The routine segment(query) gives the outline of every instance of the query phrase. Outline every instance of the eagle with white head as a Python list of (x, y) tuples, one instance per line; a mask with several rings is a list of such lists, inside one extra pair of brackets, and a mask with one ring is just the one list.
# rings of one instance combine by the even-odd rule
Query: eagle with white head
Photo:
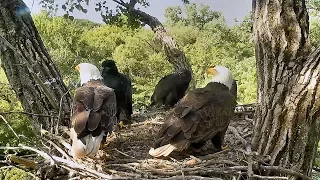
[(175, 107), (166, 118), (165, 122), (162, 126), (157, 135), (157, 138), (152, 148), (150, 149), (149, 154), (155, 157), (168, 156), (173, 151), (181, 151), (191, 146), (195, 149), (200, 149), (209, 139), (218, 151), (222, 150), (222, 147), (224, 136), (234, 112), (236, 101), (235, 97), (231, 92), (232, 85), (234, 81), (231, 71), (227, 68), (223, 66), (212, 66), (206, 71), (214, 76), (212, 80), (203, 88), (198, 88), (189, 92), (179, 101)]
[(102, 81), (102, 77), (99, 70), (95, 65), (88, 63), (81, 63), (74, 68), (80, 72), (81, 86), (75, 90), (71, 112), (71, 122), (70, 137), (72, 141), (71, 150), (71, 155), (75, 158), (90, 157), (94, 157), (98, 151), (101, 142), (106, 136), (112, 132), (117, 120), (116, 117), (116, 98), (114, 90), (104, 85)]

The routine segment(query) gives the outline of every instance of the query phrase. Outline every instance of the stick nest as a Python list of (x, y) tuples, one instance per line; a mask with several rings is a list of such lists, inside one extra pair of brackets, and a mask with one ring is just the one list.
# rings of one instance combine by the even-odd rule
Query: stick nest
[[(271, 158), (267, 156), (261, 156), (256, 153), (251, 151), (251, 139), (253, 122), (252, 117), (252, 113), (236, 113), (230, 124), (225, 136), (224, 144), (227, 148), (219, 152), (215, 152), (213, 145), (209, 142), (197, 153), (188, 151), (180, 152), (173, 152), (170, 157), (160, 158), (154, 158), (148, 154), (148, 152), (155, 139), (156, 135), (168, 112), (160, 109), (156, 109), (141, 113), (133, 114), (133, 121), (136, 122), (121, 129), (117, 129), (108, 137), (106, 142), (101, 146), (96, 159), (91, 159), (87, 158), (79, 160), (73, 160), (68, 153), (68, 131), (66, 127), (60, 128), (60, 132), (65, 132), (59, 135), (55, 135), (44, 130), (41, 133), (40, 140), (43, 146), (34, 146), (32, 147), (21, 144), (17, 147), (2, 147), (2, 149), (9, 149), (13, 150), (20, 149), (36, 152), (37, 156), (31, 156), (25, 157), (12, 154), (7, 155), (5, 160), (1, 161), (2, 164), (6, 164), (10, 167), (16, 167), (32, 173), (35, 178), (44, 179), (150, 179), (245, 179), (249, 178), (268, 179), (288, 179), (287, 175), (309, 179), (310, 178), (292, 170), (276, 166), (271, 166), (267, 163)], [(275, 174), (279, 176), (270, 176), (270, 174)], [(269, 176), (261, 176), (266, 173)]]
[(147, 153), (155, 140), (156, 135), (162, 124), (166, 115), (168, 112), (163, 111), (158, 109), (141, 114), (134, 114), (133, 118), (136, 122), (118, 131), (107, 140), (109, 144), (103, 147), (103, 151), (107, 154), (104, 159), (102, 169), (106, 172), (112, 173), (119, 176), (127, 176), (139, 179), (143, 178), (154, 179), (175, 177), (176, 178), (184, 178), (199, 179), (195, 176), (204, 177), (219, 177), (224, 179), (230, 176), (229, 172), (233, 176), (242, 176), (241, 170), (225, 168), (235, 166), (242, 167), (245, 171), (247, 166), (246, 157), (246, 143), (250, 141), (252, 130), (253, 120), (241, 115), (236, 115), (231, 122), (228, 130), (225, 136), (224, 144), (227, 148), (220, 152), (216, 152), (210, 141), (198, 153), (187, 151), (177, 153), (173, 152), (170, 157), (162, 158), (154, 158)]

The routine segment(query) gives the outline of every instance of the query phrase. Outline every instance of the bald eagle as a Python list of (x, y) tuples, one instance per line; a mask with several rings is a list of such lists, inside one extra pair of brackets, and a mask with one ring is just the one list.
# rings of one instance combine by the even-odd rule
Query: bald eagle
[(168, 107), (172, 107), (185, 95), (185, 91), (187, 90), (192, 77), (191, 72), (188, 70), (184, 69), (176, 73), (170, 74), (162, 78), (158, 83), (155, 88), (152, 96), (151, 97), (151, 106), (161, 106), (163, 105), (168, 108)]
[(71, 149), (71, 155), (75, 158), (81, 158), (85, 156), (94, 157), (98, 150), (101, 142), (108, 134), (112, 132), (114, 124), (116, 123), (116, 99), (114, 90), (104, 85), (102, 79), (99, 69), (94, 65), (87, 63), (82, 63), (76, 66), (76, 70), (80, 72), (81, 86), (75, 90), (71, 112), (71, 122), (70, 137), (72, 142)]
[(132, 91), (131, 80), (126, 76), (118, 71), (117, 67), (114, 61), (112, 60), (107, 60), (103, 62), (102, 63), (102, 71), (103, 83), (107, 86), (114, 89), (116, 97), (117, 105), (117, 118), (121, 121), (127, 123), (131, 122), (132, 107)]
[[(236, 100), (237, 100), (237, 80), (234, 79), (232, 85), (232, 86), (230, 90), (232, 94), (233, 94)], [(207, 69), (210, 71), (212, 70), (209, 70), (214, 68), (214, 66), (211, 66)], [(211, 74), (210, 72), (209, 74)]]
[(158, 133), (157, 138), (152, 148), (150, 149), (149, 154), (155, 157), (168, 156), (173, 151), (181, 151), (188, 148), (190, 146), (197, 149), (206, 143), (210, 139), (217, 150), (221, 150), (221, 146), (224, 140), (224, 136), (234, 112), (236, 101), (234, 95), (230, 92), (233, 82), (232, 72), (227, 68), (223, 66), (216, 66), (208, 69), (208, 73), (215, 75), (212, 80), (203, 88), (198, 88), (187, 93), (177, 104), (167, 117), (165, 122)]

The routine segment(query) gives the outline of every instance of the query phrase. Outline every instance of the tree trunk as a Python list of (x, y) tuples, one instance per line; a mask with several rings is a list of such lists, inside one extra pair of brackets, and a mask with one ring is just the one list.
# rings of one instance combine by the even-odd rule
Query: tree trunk
[(181, 51), (172, 37), (168, 35), (168, 34), (164, 27), (158, 19), (146, 13), (136, 9), (133, 9), (133, 13), (137, 14), (140, 19), (140, 21), (149, 25), (154, 32), (157, 38), (162, 44), (164, 48), (166, 56), (167, 56), (169, 62), (174, 66), (174, 71), (178, 72), (182, 69), (187, 69), (191, 71), (192, 72), (191, 66), (188, 61), (183, 51)]
[(258, 102), (252, 142), (254, 150), (263, 155), (271, 155), (270, 165), (278, 165), (296, 170), (310, 176), (319, 138), (318, 134), (320, 119), (320, 89), (319, 85), (320, 79), (320, 66), (319, 62), (320, 51), (320, 47), (314, 52), (310, 54), (309, 31), (309, 23), (305, 0), (274, 0), (270, 1), (260, 0), (254, 0), (253, 3), (254, 22), (253, 27), (257, 65), (258, 79)]
[(138, 1), (136, 0), (132, 0), (128, 3), (124, 3), (123, 1), (113, 0), (115, 2), (124, 7), (125, 7), (125, 10), (133, 16), (138, 18), (141, 22), (146, 24), (150, 26), (153, 31), (156, 35), (157, 39), (161, 42), (164, 48), (166, 56), (167, 56), (169, 62), (173, 65), (175, 73), (176, 72), (178, 72), (183, 69), (187, 69), (191, 71), (192, 74), (192, 69), (183, 51), (179, 50), (179, 49), (176, 43), (172, 37), (168, 35), (164, 27), (158, 19), (144, 12), (134, 8)]
[[(7, 77), (11, 86), (14, 90), (18, 98), (23, 105), (24, 111), (36, 114), (43, 114), (51, 116), (55, 116), (60, 115), (61, 123), (66, 125), (68, 121), (63, 117), (68, 115), (71, 102), (71, 97), (63, 81), (57, 68), (46, 50), (33, 21), (29, 10), (22, 0), (12, 0), (8, 1), (0, 1), (0, 50), (1, 64), (5, 71)], [(58, 118), (52, 118), (41, 116), (33, 116), (35, 124), (47, 130), (57, 123)]]

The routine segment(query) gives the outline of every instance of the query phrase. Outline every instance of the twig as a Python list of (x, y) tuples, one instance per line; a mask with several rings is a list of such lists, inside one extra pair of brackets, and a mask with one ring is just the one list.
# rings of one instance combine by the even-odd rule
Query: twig
[(117, 160), (113, 160), (106, 162), (109, 164), (115, 164), (128, 163), (137, 162), (137, 160), (133, 159), (115, 159)]
[(248, 144), (248, 143), (245, 139), (241, 137), (239, 133), (235, 127), (229, 125), (229, 127), (228, 127), (235, 136), (241, 141), (244, 146), (247, 146)]
[(227, 164), (235, 166), (240, 166), (240, 164), (229, 160), (217, 159), (211, 159), (213, 160), (209, 160), (202, 165), (203, 166), (208, 166), (214, 164), (219, 164), (224, 163), (222, 164)]
[(144, 122), (134, 123), (129, 125), (125, 125), (126, 128), (126, 126), (131, 127), (141, 126), (148, 125), (162, 125), (163, 123), (164, 122), (150, 121), (146, 121)]
[[(178, 180), (223, 180), (220, 178), (212, 178), (208, 177), (196, 176), (171, 176), (173, 177), (165, 178), (156, 178), (159, 180), (173, 180), (171, 179)], [(145, 179), (140, 179), (143, 180)]]
[(52, 156), (53, 159), (60, 164), (61, 164), (76, 170), (85, 171), (91, 174), (104, 179), (114, 179), (113, 176), (98, 172), (92, 169), (88, 168), (83, 165), (81, 165), (72, 161), (64, 159), (60, 157), (54, 156)]
[(2, 166), (4, 167), (0, 167), (0, 170), (6, 169), (10, 169), (15, 167), (13, 166)]
[(220, 151), (212, 154), (204, 155), (206, 156), (202, 156), (196, 157), (199, 159), (203, 161), (204, 160), (210, 160), (217, 157), (221, 154), (226, 152), (230, 150), (226, 149), (222, 151)]
[(51, 139), (55, 139), (59, 141), (59, 143), (60, 143), (66, 148), (69, 150), (71, 149), (70, 144), (65, 141), (62, 137), (58, 136), (55, 135), (43, 129), (40, 130), (42, 131), (40, 131), (42, 135), (44, 135), (49, 138)]
[(253, 169), (253, 160), (251, 146), (248, 142), (246, 149), (247, 151), (248, 168), (247, 174), (249, 179), (252, 179), (254, 174)]
[(6, 120), (1, 114), (0, 117), (5, 123), (13, 133), (17, 138), (19, 140), (20, 140), (19, 136), (17, 134)]
[(53, 118), (57, 118), (59, 117), (50, 115), (42, 114), (38, 114), (26, 112), (18, 111), (10, 111), (8, 112), (0, 112), (0, 115), (13, 114), (23, 114), (32, 116), (45, 117)]
[(141, 174), (145, 174), (146, 173), (142, 171), (137, 169), (137, 168), (131, 166), (126, 164), (106, 164), (106, 166), (119, 167), (125, 168), (131, 170), (135, 171), (136, 172)]
[(252, 135), (252, 132), (248, 132), (248, 133), (243, 135), (243, 137), (244, 139)]
[(311, 180), (313, 179), (299, 172), (295, 171), (291, 169), (287, 169), (279, 166), (259, 166), (260, 169), (266, 170), (270, 170), (275, 172), (280, 173), (288, 174), (293, 176), (297, 176), (307, 180)]
[[(148, 169), (151, 173), (160, 175), (171, 176), (175, 176), (180, 175), (182, 170), (186, 175), (201, 175), (218, 174), (222, 174), (227, 175), (225, 174), (235, 175), (242, 174), (241, 170), (242, 171), (247, 171), (248, 174), (248, 166), (235, 166), (219, 168), (206, 168), (202, 166), (193, 168), (184, 168), (180, 170), (172, 171), (164, 171), (145, 165), (144, 167)], [(252, 169), (257, 170), (268, 170), (273, 171), (277, 173), (279, 173), (300, 177), (304, 178), (302, 179), (312, 180), (311, 178), (303, 174), (290, 169), (288, 169), (278, 166), (253, 166)], [(258, 178), (263, 176), (256, 175), (252, 174), (252, 177)], [(284, 179), (283, 177), (280, 178)]]
[(118, 4), (123, 6), (126, 7), (127, 7), (125, 3), (122, 1), (112, 0), (117, 3), (118, 3)]
[(151, 173), (160, 175), (169, 176), (173, 176), (180, 175), (182, 170), (186, 175), (203, 175), (222, 174), (230, 174), (230, 175), (234, 174), (238, 175), (239, 173), (241, 174), (240, 170), (245, 170), (248, 168), (245, 166), (236, 166), (232, 167), (216, 168), (207, 168), (200, 166), (201, 167), (189, 168), (184, 168), (180, 170), (174, 171), (164, 171), (145, 165), (145, 166)]
[(253, 174), (251, 177), (253, 178), (264, 179), (275, 179), (284, 180), (282, 179), (286, 180), (290, 178), (287, 177), (275, 176), (262, 176)]
[(51, 140), (47, 140), (49, 143), (50, 144), (54, 147), (65, 157), (69, 160), (71, 160), (71, 159), (68, 154), (57, 145), (53, 142)]
[(16, 164), (22, 165), (28, 168), (35, 169), (37, 169), (37, 163), (35, 161), (31, 160), (21, 157), (17, 156), (13, 154), (11, 154), (9, 155), (5, 158), (11, 162), (18, 163)]
[(22, 144), (19, 144), (19, 147), (2, 147), (1, 145), (0, 149), (4, 149), (17, 150), (21, 149), (25, 150), (29, 150), (35, 152), (41, 156), (45, 159), (50, 161), (50, 165), (53, 165), (54, 164), (54, 160), (46, 153), (42, 151), (40, 151), (34, 148), (26, 146)]
[(44, 158), (50, 161), (50, 165), (53, 165), (54, 164), (54, 160), (52, 158), (48, 153), (41, 151), (39, 151), (39, 150), (32, 147), (31, 147), (21, 144), (18, 145), (23, 149), (35, 152), (37, 153)]
[(119, 153), (127, 157), (134, 159), (136, 157), (134, 157), (122, 152), (115, 148), (112, 149)]
[(62, 110), (62, 103), (63, 99), (69, 92), (73, 86), (72, 86), (67, 90), (68, 91), (64, 93), (60, 99), (59, 104), (59, 110), (58, 119), (56, 125), (55, 132), (56, 136), (58, 134), (59, 126), (60, 121), (62, 117), (61, 118), (62, 114), (61, 116)]

